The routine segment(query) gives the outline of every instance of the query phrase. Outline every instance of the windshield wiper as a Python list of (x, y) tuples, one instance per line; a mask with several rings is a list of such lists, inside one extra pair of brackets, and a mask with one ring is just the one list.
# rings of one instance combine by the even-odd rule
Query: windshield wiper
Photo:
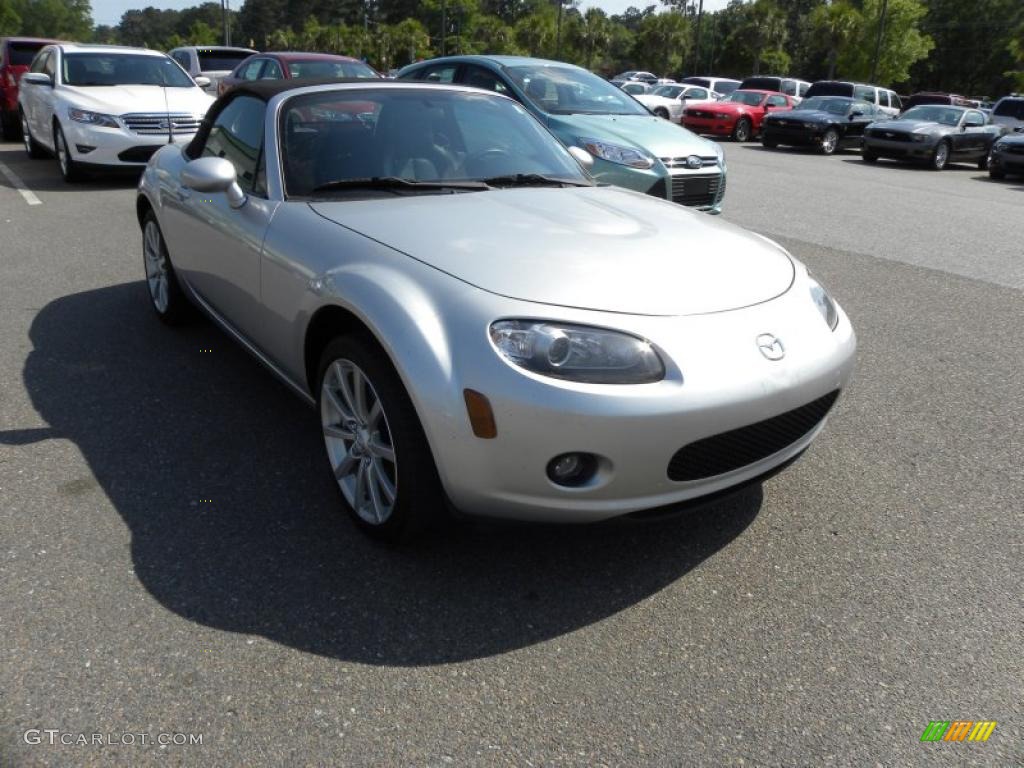
[(417, 190), (434, 191), (450, 189), (461, 190), (488, 190), (488, 184), (478, 181), (420, 181), (390, 176), (349, 179), (338, 179), (319, 185), (312, 190), (314, 192), (349, 189), (375, 189), (396, 191), (407, 190), (413, 191)]
[(498, 176), (484, 179), (483, 183), (492, 186), (505, 186), (509, 187), (516, 186), (590, 186), (589, 182), (561, 178), (557, 178), (534, 173), (523, 174), (523, 173)]

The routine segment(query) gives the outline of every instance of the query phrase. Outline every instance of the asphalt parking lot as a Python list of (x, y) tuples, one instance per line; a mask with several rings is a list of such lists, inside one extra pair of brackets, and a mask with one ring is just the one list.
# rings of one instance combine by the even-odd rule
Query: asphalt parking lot
[[(398, 552), (373, 546), (340, 515), (323, 463), (316, 416), (209, 323), (173, 332), (159, 325), (146, 301), (132, 181), (107, 180), (66, 187), (53, 161), (29, 161), (18, 145), (4, 144), (0, 159), (39, 200), (33, 205), (0, 174), (0, 766), (173, 765), (1024, 765), (1024, 505), (1024, 343), (1023, 179), (995, 183), (971, 165), (936, 173), (884, 162), (867, 167), (854, 151), (830, 157), (727, 143), (730, 178), (724, 217), (779, 240), (807, 263), (846, 308), (860, 337), (858, 371), (824, 433), (801, 461), (763, 487), (669, 521), (579, 527), (461, 525)], [(996, 720), (999, 725), (986, 743), (920, 743), (931, 720)], [(134, 738), (136, 744), (26, 744), (28, 729)], [(201, 734), (202, 745), (141, 745), (161, 733)]]

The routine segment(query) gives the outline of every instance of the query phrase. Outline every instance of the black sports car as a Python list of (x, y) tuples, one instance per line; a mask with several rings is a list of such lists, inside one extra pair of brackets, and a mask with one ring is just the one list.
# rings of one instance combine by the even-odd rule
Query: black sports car
[(1019, 175), (1024, 176), (1024, 132), (1006, 135), (994, 142), (991, 149), (988, 160), (988, 167), (990, 178), (995, 179), (1001, 179), (1008, 175)]
[(874, 121), (885, 117), (875, 106), (864, 101), (848, 97), (830, 96), (820, 96), (804, 99), (796, 110), (767, 114), (762, 124), (762, 143), (767, 149), (781, 145), (816, 146), (823, 154), (830, 155), (843, 146), (859, 146), (866, 126)]
[(976, 162), (980, 169), (986, 169), (991, 145), (1006, 131), (1005, 127), (993, 124), (985, 113), (977, 109), (958, 106), (934, 105), (921, 105), (907, 110), (894, 120), (873, 123), (865, 131), (861, 158), (866, 162), (874, 162), (880, 157), (928, 163), (934, 170), (942, 170), (948, 163), (965, 161)]

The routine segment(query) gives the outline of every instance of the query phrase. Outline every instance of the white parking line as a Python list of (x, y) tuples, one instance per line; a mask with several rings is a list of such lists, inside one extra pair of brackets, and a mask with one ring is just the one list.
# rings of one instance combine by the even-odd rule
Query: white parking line
[(41, 205), (42, 201), (28, 188), (20, 177), (16, 173), (3, 163), (0, 163), (0, 172), (21, 195), (28, 205)]

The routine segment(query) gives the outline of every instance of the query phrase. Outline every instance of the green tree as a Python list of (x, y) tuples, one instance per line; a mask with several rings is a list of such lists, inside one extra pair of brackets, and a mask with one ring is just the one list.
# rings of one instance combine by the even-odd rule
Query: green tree
[(15, 8), (15, 4), (10, 0), (0, 0), (0, 36), (16, 34), (21, 29), (21, 18)]
[[(875, 82), (890, 85), (906, 82), (909, 78), (911, 65), (928, 56), (934, 45), (932, 38), (921, 32), (919, 25), (927, 10), (920, 0), (887, 0), (887, 9), (878, 63), (875, 69)], [(839, 57), (838, 64), (845, 77), (857, 80), (870, 80), (879, 26), (882, 22), (881, 13), (882, 0), (864, 0), (862, 11), (864, 22), (851, 42)]]
[(816, 7), (810, 14), (809, 21), (811, 28), (820, 39), (826, 41), (828, 66), (827, 79), (835, 79), (838, 57), (857, 36), (863, 24), (863, 18), (858, 10), (845, 0), (834, 0), (834, 2)]
[(89, 0), (13, 0), (11, 6), (21, 21), (18, 33), (23, 35), (78, 40), (88, 40), (92, 32), (91, 6)]
[(576, 46), (582, 53), (584, 67), (592, 70), (595, 60), (603, 61), (612, 39), (612, 25), (606, 13), (600, 8), (592, 7), (586, 10), (578, 27), (574, 30), (577, 37)]
[(553, 8), (523, 16), (516, 23), (514, 28), (515, 38), (518, 45), (531, 56), (548, 56), (553, 52), (556, 34), (556, 15)]
[(752, 74), (760, 74), (762, 65), (769, 64), (776, 67), (784, 63), (786, 67), (775, 71), (783, 74), (788, 67), (789, 58), (784, 49), (788, 34), (785, 15), (772, 0), (757, 0), (741, 8), (742, 19), (730, 37), (729, 44), (738, 46), (739, 50), (750, 63)]
[(387, 32), (391, 39), (391, 48), (394, 58), (392, 66), (401, 66), (432, 55), (430, 44), (430, 38), (425, 27), (416, 19), (408, 18), (387, 28)]
[(640, 68), (666, 76), (680, 71), (689, 51), (691, 43), (691, 30), (689, 20), (681, 13), (672, 11), (649, 15), (641, 22), (635, 44), (635, 58)]

